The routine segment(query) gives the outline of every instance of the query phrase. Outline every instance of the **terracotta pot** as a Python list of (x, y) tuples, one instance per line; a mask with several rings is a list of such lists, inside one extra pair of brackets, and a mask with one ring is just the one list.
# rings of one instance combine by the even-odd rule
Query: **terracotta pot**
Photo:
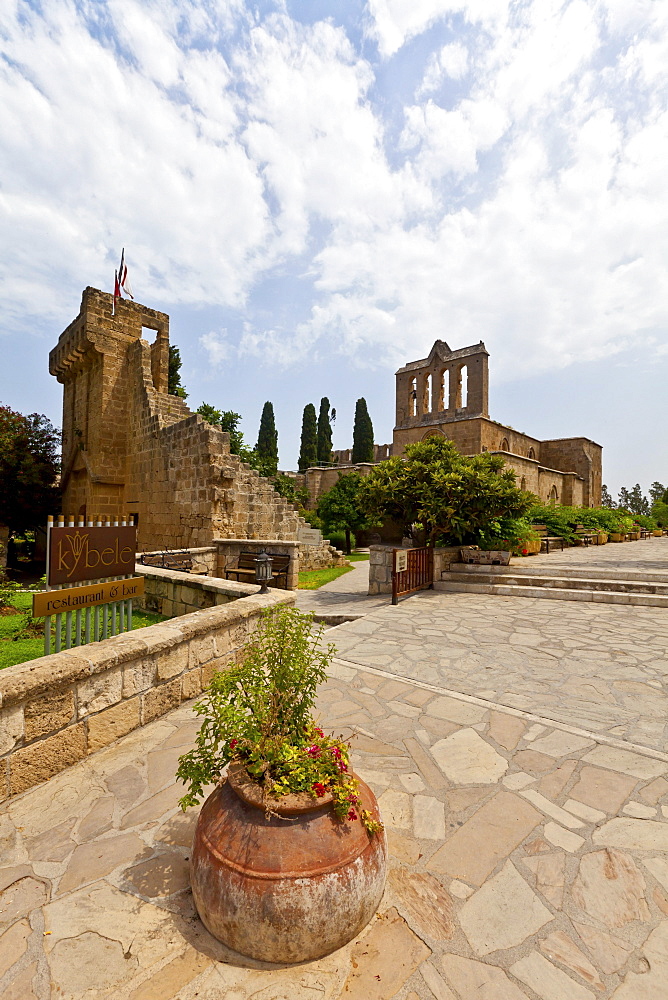
[[(365, 926), (377, 909), (383, 893), (387, 867), (387, 849), (385, 832), (370, 836), (360, 821), (336, 820), (329, 795), (317, 800), (307, 793), (286, 796), (268, 801), (276, 815), (267, 814), (261, 790), (240, 765), (230, 765), (228, 780), (216, 788), (203, 805), (196, 828), (190, 864), (192, 894), (202, 922), (215, 937), (237, 952), (260, 960), (278, 963), (293, 963), (318, 958), (346, 944)], [(378, 805), (369, 787), (358, 778), (362, 806), (379, 820)]]

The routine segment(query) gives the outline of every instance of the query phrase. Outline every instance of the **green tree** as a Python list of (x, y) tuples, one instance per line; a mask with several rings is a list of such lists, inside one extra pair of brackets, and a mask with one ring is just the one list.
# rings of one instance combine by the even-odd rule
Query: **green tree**
[(264, 405), (261, 417), (257, 443), (255, 448), (258, 462), (258, 469), (264, 476), (275, 476), (278, 466), (278, 435), (275, 425), (274, 411), (272, 403), (267, 401)]
[(340, 474), (337, 483), (326, 493), (322, 494), (318, 500), (317, 512), (326, 531), (344, 531), (346, 539), (346, 550), (349, 555), (351, 551), (351, 532), (357, 532), (370, 526), (369, 518), (360, 503), (360, 491), (363, 477), (358, 471)]
[(438, 437), (431, 437), (423, 441), (406, 446), (406, 458), (393, 457), (376, 465), (360, 483), (360, 505), (371, 522), (377, 523), (389, 516), (400, 522), (407, 534), (417, 525), (422, 526), (429, 544), (441, 541), (450, 544), (474, 543), (483, 544), (493, 538), (505, 538), (515, 527), (515, 522), (529, 511), (536, 498), (532, 495), (517, 488), (514, 471), (506, 468), (502, 457), (486, 453), (470, 456), (461, 456), (451, 441)]
[(300, 512), (309, 513), (304, 510), (309, 501), (310, 497), (308, 489), (303, 486), (297, 486), (294, 478), (283, 473), (278, 473), (273, 479), (274, 490), (281, 496), (286, 499), (300, 509)]
[(368, 411), (366, 402), (364, 398), (359, 398), (356, 403), (353, 434), (352, 462), (356, 464), (362, 462), (373, 462), (374, 456), (374, 437), (373, 426)]
[(187, 399), (188, 395), (181, 382), (180, 371), (182, 364), (179, 348), (174, 345), (169, 345), (168, 375), (168, 394), (175, 395), (183, 399)]
[(8, 526), (11, 531), (20, 531), (45, 525), (47, 516), (58, 512), (60, 508), (60, 490), (56, 484), (60, 466), (60, 433), (51, 423), (45, 415), (35, 413), (25, 416), (4, 405), (0, 405), (0, 523)]
[(311, 402), (304, 407), (302, 424), (300, 448), (298, 467), (300, 473), (317, 464), (318, 457), (317, 444), (317, 427), (315, 407)]
[(323, 464), (328, 464), (331, 462), (332, 444), (332, 429), (330, 421), (330, 405), (328, 397), (323, 397), (320, 403), (320, 407), (317, 424), (317, 462)]
[(614, 508), (616, 505), (607, 487), (604, 483), (602, 486), (601, 499), (601, 505), (608, 508)]
[(619, 490), (618, 499), (618, 506), (625, 510), (630, 510), (630, 506), (631, 499), (630, 494), (627, 488), (623, 487)]
[(649, 497), (652, 504), (663, 499), (665, 494), (668, 492), (665, 486), (657, 481), (654, 481), (649, 488)]
[(640, 485), (637, 483), (630, 492), (629, 497), (629, 504), (628, 508), (630, 512), (639, 515), (649, 515), (650, 507), (649, 502), (642, 492)]
[(221, 411), (209, 404), (202, 403), (196, 412), (200, 415), (209, 423), (228, 433), (230, 438), (230, 452), (238, 456), (244, 461), (254, 466), (256, 457), (254, 452), (245, 445), (243, 432), (238, 429), (238, 425), (242, 418), (240, 414), (233, 411)]

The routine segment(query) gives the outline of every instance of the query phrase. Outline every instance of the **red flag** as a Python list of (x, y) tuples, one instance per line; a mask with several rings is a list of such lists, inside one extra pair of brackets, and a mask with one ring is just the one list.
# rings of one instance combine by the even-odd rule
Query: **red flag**
[(114, 293), (114, 300), (121, 297), (121, 293), (119, 281), (118, 277), (118, 273), (115, 269)]

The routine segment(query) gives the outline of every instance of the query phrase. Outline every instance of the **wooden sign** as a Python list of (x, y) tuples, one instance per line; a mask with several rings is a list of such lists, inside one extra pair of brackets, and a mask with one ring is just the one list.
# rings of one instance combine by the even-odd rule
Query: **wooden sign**
[(128, 579), (73, 588), (39, 592), (33, 595), (32, 617), (51, 616), (111, 602), (130, 600), (144, 594), (144, 577), (134, 577)]
[(49, 586), (134, 574), (137, 530), (136, 526), (52, 527), (49, 531), (48, 575), (47, 580)]
[(395, 562), (394, 570), (396, 573), (407, 571), (407, 550), (394, 550)]

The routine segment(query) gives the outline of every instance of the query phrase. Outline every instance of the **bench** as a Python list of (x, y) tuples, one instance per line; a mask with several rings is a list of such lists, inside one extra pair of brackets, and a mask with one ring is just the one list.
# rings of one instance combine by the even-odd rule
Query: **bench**
[(600, 544), (599, 532), (596, 530), (592, 531), (584, 528), (578, 525), (575, 530), (576, 537), (581, 540), (585, 547), (587, 547), (594, 542), (596, 545)]
[(140, 561), (142, 565), (150, 566), (188, 573), (193, 573), (193, 575), (206, 575), (206, 571), (193, 571), (192, 555), (188, 551), (174, 552), (167, 551), (159, 553), (142, 554)]
[(534, 531), (539, 535), (541, 543), (541, 547), (548, 555), (550, 550), (550, 544), (554, 542), (555, 546), (558, 542), (560, 548), (563, 550), (564, 546), (564, 539), (560, 536), (549, 536), (547, 527), (545, 525), (537, 524), (532, 525)]
[[(228, 579), (232, 576), (255, 583), (255, 561), (260, 552), (246, 551), (240, 551), (237, 566), (225, 569), (225, 578)], [(276, 586), (276, 581), (282, 581), (283, 589), (287, 589), (287, 580), (290, 558), (289, 554), (267, 553), (272, 559), (272, 571), (273, 579), (270, 584)]]

